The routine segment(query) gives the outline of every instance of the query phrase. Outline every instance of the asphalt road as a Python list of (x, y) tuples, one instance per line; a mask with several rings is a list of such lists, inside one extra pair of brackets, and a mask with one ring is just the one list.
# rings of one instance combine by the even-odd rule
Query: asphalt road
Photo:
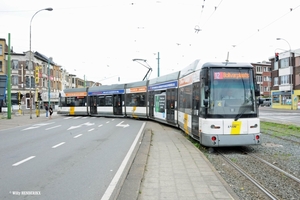
[(118, 177), (130, 162), (129, 158), (135, 155), (132, 149), (139, 145), (142, 130), (145, 123), (137, 120), (105, 118), (77, 117), (60, 117), (48, 120), (35, 124), (18, 126), (0, 131), (0, 199), (76, 199), (80, 200), (89, 199), (107, 199), (111, 196), (117, 181), (123, 177)]
[(259, 117), (261, 120), (262, 121), (266, 121), (278, 123), (289, 124), (300, 126), (300, 110), (291, 110), (277, 109), (273, 109), (269, 107), (262, 107), (258, 108), (260, 109)]

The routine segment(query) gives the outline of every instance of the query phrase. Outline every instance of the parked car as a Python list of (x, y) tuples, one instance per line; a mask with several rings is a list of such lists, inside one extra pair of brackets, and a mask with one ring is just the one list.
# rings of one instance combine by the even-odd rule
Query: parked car
[(267, 107), (271, 106), (271, 98), (266, 98), (262, 101), (264, 102), (260, 105), (263, 106), (269, 106)]

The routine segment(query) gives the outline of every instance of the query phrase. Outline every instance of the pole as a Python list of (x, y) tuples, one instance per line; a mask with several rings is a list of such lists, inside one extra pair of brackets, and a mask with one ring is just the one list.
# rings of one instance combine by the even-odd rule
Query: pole
[(159, 51), (157, 55), (158, 57), (157, 56), (158, 65), (158, 77), (160, 77), (160, 56)]
[(7, 71), (8, 69), (7, 75), (8, 73), (7, 91), (8, 96), (7, 101), (7, 119), (11, 119), (11, 58), (10, 41), (10, 32), (8, 35), (8, 66)]
[(48, 110), (50, 106), (50, 58), (48, 58)]
[(31, 56), (32, 52), (31, 51), (31, 27), (32, 21), (35, 15), (41, 11), (45, 10), (50, 11), (54, 10), (51, 8), (46, 8), (44, 9), (38, 10), (32, 17), (30, 23), (30, 41), (29, 39), (30, 43), (30, 56), (29, 60), (30, 74), (30, 119), (32, 119), (32, 93), (31, 95), (32, 86), (31, 81), (32, 83), (31, 75), (31, 71), (32, 73), (33, 67), (31, 61), (32, 57), (31, 59), (32, 54)]
[(86, 83), (85, 74), (84, 77), (84, 87), (86, 87)]

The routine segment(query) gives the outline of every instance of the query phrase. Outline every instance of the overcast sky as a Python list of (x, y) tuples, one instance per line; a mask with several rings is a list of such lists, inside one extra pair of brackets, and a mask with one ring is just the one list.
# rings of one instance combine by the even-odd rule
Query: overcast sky
[[(167, 74), (185, 67), (196, 59), (203, 59), (209, 61), (225, 61), (228, 53), (230, 61), (255, 62), (268, 61), (269, 57), (275, 56), (273, 52), (287, 50), (300, 48), (300, 31), (299, 27), (300, 11), (300, 0), (294, 0), (141, 0), (97, 0), (74, 1), (52, 0), (0, 0), (0, 38), (8, 39), (8, 33), (11, 33), (11, 45), (16, 53), (21, 53), (29, 50), (30, 19), (37, 11), (45, 8), (52, 7), (53, 11), (41, 11), (33, 18), (31, 31), (32, 35), (31, 44), (31, 49), (53, 58), (54, 62), (81, 78), (85, 75), (88, 80), (100, 81), (105, 84), (117, 83), (118, 76), (122, 82), (130, 82), (142, 80), (148, 69), (132, 59), (145, 59), (153, 69), (150, 79), (157, 76), (157, 52), (160, 52), (160, 75)], [(196, 34), (195, 27), (201, 30)], [(275, 40), (279, 37), (287, 40)]]

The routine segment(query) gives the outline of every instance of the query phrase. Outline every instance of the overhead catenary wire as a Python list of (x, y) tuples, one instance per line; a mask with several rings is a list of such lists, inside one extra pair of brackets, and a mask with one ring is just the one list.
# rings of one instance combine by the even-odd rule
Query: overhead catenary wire
[(282, 15), (266, 25), (261, 28), (259, 28), (253, 33), (244, 39), (240, 42), (235, 45), (231, 49), (235, 48), (235, 47), (239, 46), (253, 37), (257, 34), (261, 32), (276, 22), (290, 14), (290, 13), (300, 7), (300, 5), (297, 6), (293, 8), (290, 8), (289, 11)]
[(224, 0), (221, 0), (217, 6), (214, 6), (214, 9), (210, 16), (208, 18), (202, 26), (201, 26), (200, 22), (201, 24), (202, 15), (204, 11), (205, 5), (205, 0), (203, 0), (203, 4), (202, 4), (200, 16), (198, 25), (195, 26), (195, 32), (197, 33), (202, 30), (212, 17), (215, 13), (216, 11), (220, 6), (223, 1)]

